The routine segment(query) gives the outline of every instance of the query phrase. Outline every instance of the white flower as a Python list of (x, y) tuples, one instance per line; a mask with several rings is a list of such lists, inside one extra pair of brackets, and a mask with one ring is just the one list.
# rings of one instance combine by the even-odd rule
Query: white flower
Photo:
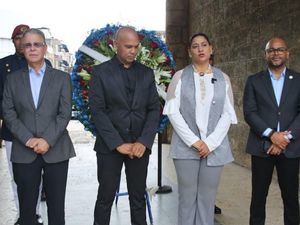
[(91, 76), (86, 70), (82, 69), (80, 73), (77, 74), (83, 78), (83, 80), (89, 81), (91, 77)]
[(160, 56), (156, 58), (156, 61), (160, 64), (165, 62), (167, 58), (166, 58), (165, 54), (164, 54), (160, 55)]
[(160, 82), (161, 77), (171, 78), (171, 71), (164, 71), (159, 68), (154, 70), (155, 80), (158, 85)]

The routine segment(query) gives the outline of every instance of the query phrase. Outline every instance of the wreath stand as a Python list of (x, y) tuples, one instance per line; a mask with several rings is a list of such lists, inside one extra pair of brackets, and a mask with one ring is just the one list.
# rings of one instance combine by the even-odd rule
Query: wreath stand
[(162, 185), (162, 135), (159, 131), (158, 136), (158, 171), (157, 178), (158, 190), (155, 192), (158, 194), (162, 194), (171, 193), (172, 191), (172, 187), (167, 185)]

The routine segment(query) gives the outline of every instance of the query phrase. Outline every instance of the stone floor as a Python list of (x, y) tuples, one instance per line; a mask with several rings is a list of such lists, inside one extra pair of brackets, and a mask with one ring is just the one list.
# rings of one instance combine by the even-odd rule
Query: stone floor
[[(88, 225), (92, 224), (93, 218), (93, 210), (97, 192), (96, 159), (93, 149), (94, 140), (89, 133), (83, 131), (82, 126), (76, 121), (72, 121), (68, 127), (77, 152), (77, 157), (70, 160), (66, 200), (66, 225)], [(216, 216), (216, 225), (247, 225), (248, 223), (251, 186), (250, 188), (251, 174), (249, 170), (234, 164), (228, 164), (224, 169), (217, 198), (217, 205), (222, 208), (222, 214)], [(173, 189), (173, 193), (156, 195), (152, 197), (151, 205), (155, 225), (176, 225), (177, 221), (177, 182), (172, 161), (168, 156), (169, 146), (163, 144), (163, 184), (170, 185)], [(9, 175), (7, 169), (7, 163), (4, 149), (0, 149), (0, 225), (12, 225), (15, 221), (17, 213), (13, 201)], [(268, 200), (267, 211), (268, 215), (266, 225), (282, 225), (282, 206), (277, 183), (274, 180), (271, 186)], [(119, 198), (119, 204), (112, 207), (111, 225), (130, 225), (128, 197), (124, 196)], [(153, 153), (150, 158), (147, 186), (151, 188), (157, 186), (157, 143), (154, 143)], [(41, 213), (45, 223), (47, 220), (47, 206), (42, 202)], [(121, 191), (126, 189), (125, 175), (123, 173), (121, 185)]]

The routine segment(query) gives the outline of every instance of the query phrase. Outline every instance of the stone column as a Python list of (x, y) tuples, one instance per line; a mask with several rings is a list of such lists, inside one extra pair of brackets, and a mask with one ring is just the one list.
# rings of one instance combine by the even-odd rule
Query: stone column
[(188, 28), (189, 20), (188, 21), (189, 15), (189, 0), (167, 0), (166, 3), (166, 41), (169, 47), (169, 48), (173, 55), (176, 62), (176, 70), (179, 70), (186, 66), (188, 62), (187, 46), (189, 34)]

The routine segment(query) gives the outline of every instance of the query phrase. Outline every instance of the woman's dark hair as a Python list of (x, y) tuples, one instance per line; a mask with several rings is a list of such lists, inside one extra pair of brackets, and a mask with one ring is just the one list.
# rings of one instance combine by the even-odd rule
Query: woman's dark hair
[(201, 33), (197, 33), (192, 36), (189, 41), (189, 46), (190, 48), (194, 39), (195, 38), (199, 36), (201, 36), (205, 38), (209, 44), (210, 46), (211, 44), (211, 43), (207, 35), (203, 33), (199, 32)]

